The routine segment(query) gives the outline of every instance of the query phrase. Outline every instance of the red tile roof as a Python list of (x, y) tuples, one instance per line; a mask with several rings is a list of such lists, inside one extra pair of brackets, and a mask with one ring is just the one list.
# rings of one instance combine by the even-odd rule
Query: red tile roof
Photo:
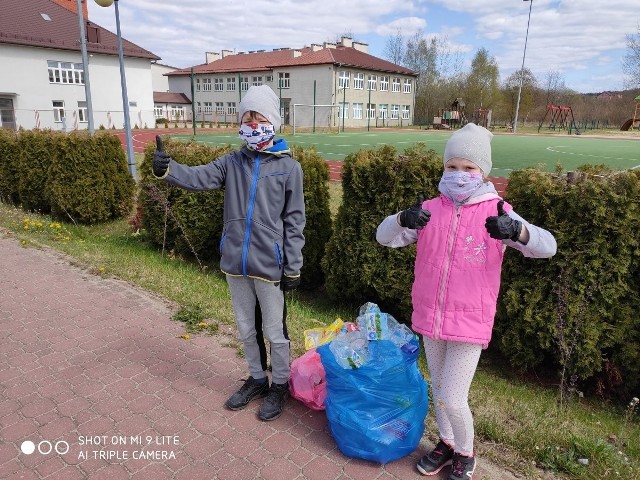
[[(50, 0), (2, 0), (2, 13), (0, 17), (0, 44), (10, 44), (66, 50), (80, 51), (80, 39), (78, 19), (78, 15)], [(109, 31), (89, 21), (90, 26), (98, 28), (99, 32), (100, 43), (87, 42), (87, 52), (111, 55), (118, 55), (117, 36)], [(147, 58), (151, 60), (160, 60), (158, 56), (128, 41), (123, 38), (123, 55), (129, 57)], [(52, 21), (46, 20), (41, 14), (47, 15)]]
[[(267, 52), (240, 53), (229, 55), (208, 64), (203, 64), (192, 67), (195, 73), (199, 74), (208, 73), (225, 73), (249, 71), (265, 71), (283, 67), (331, 64), (377, 71), (410, 75), (418, 75), (415, 71), (392, 63), (351, 47), (339, 45), (334, 48), (325, 48), (314, 51), (309, 46), (298, 50), (290, 49), (283, 49)], [(170, 72), (166, 75), (188, 75), (191, 71), (191, 67)], [(300, 56), (294, 57), (294, 51), (300, 52)]]
[(191, 102), (187, 96), (183, 93), (165, 92), (159, 92), (153, 91), (153, 97), (154, 103), (160, 103), (183, 104), (191, 104)]

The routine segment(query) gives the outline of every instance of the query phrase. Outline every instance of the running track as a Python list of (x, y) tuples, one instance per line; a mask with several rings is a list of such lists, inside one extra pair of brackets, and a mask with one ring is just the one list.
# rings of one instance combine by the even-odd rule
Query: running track
[[(155, 136), (159, 134), (162, 135), (178, 133), (192, 133), (192, 129), (158, 129), (152, 130), (136, 131), (132, 132), (133, 148), (135, 153), (142, 153), (147, 144), (155, 142)], [(340, 181), (341, 177), (343, 161), (325, 160), (329, 170), (329, 176), (331, 181)], [(488, 177), (494, 184), (499, 194), (503, 196), (507, 185), (507, 179), (499, 177)], [(126, 144), (125, 135), (125, 131), (118, 131), (117, 134), (124, 148)]]

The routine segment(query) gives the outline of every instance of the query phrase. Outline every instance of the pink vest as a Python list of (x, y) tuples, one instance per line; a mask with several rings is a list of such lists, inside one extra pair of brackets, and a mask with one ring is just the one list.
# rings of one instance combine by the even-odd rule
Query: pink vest
[[(419, 233), (412, 291), (413, 312), (412, 325), (414, 330), (430, 338), (488, 345), (490, 340), (496, 311), (504, 249), (502, 241), (491, 238), (485, 228), (486, 217), (497, 215), (497, 204), (500, 199), (496, 194), (478, 203), (466, 204), (456, 208), (449, 198), (442, 196), (427, 201), (422, 205), (432, 213), (430, 222)], [(512, 208), (505, 201), (504, 208), (507, 213)]]

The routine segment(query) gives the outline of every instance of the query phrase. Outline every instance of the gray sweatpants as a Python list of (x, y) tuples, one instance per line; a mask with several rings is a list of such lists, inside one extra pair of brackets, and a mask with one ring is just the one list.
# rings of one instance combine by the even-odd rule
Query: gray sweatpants
[[(278, 284), (245, 277), (238, 277), (227, 275), (226, 278), (230, 289), (231, 297), (237, 325), (239, 341), (243, 343), (245, 357), (247, 361), (250, 375), (257, 379), (263, 378), (267, 375), (266, 370), (266, 364), (261, 356), (262, 333), (270, 343), (272, 374), (272, 381), (279, 384), (288, 382), (290, 374), (290, 342), (287, 334), (285, 322), (284, 295)], [(256, 328), (260, 328), (260, 321), (256, 322), (256, 298), (259, 303), (262, 319), (262, 332), (258, 332)]]

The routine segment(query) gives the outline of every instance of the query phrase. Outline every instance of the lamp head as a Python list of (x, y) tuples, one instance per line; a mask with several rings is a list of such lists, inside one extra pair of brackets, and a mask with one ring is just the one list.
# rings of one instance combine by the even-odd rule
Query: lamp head
[(102, 7), (108, 7), (112, 5), (114, 0), (94, 0), (96, 4), (97, 4)]

